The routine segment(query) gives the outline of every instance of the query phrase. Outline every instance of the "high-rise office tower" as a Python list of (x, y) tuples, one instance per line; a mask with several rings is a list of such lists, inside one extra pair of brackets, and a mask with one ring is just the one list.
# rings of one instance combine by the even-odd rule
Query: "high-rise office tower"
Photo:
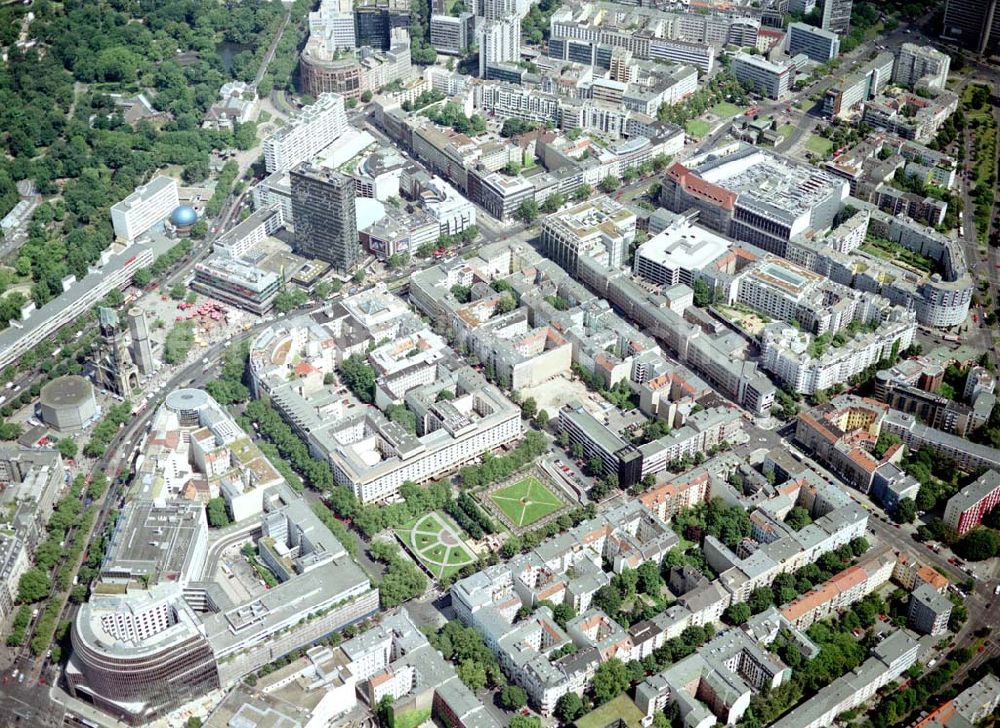
[(942, 37), (977, 53), (983, 53), (988, 50), (1000, 51), (1000, 0), (948, 0), (945, 10)]
[(151, 374), (155, 367), (145, 312), (140, 307), (133, 307), (127, 311), (128, 327), (131, 339), (131, 351), (133, 359), (142, 374)]
[(823, 6), (822, 29), (830, 31), (842, 35), (846, 35), (849, 30), (853, 0), (824, 0)]
[(520, 58), (520, 21), (516, 15), (511, 15), (503, 19), (483, 21), (480, 31), (480, 60), (479, 69), (481, 78), (487, 78), (487, 69), (498, 64), (517, 63)]
[(366, 46), (387, 51), (390, 45), (390, 32), (391, 24), (389, 11), (387, 7), (371, 6), (360, 6), (354, 10), (356, 43), (358, 47)]
[(297, 253), (328, 262), (340, 271), (347, 271), (360, 259), (361, 255), (355, 208), (355, 184), (353, 179), (337, 171), (302, 163), (291, 170), (290, 175), (293, 216), (295, 223), (295, 247)]
[(486, 20), (495, 20), (502, 19), (514, 14), (519, 14), (521, 3), (517, 0), (476, 0), (476, 14)]

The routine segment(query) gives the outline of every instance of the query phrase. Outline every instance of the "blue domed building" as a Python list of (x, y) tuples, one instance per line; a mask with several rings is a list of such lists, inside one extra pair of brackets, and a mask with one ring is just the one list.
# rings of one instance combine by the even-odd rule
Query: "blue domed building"
[(178, 234), (186, 236), (190, 234), (190, 230), (197, 221), (198, 217), (197, 212), (189, 205), (179, 205), (170, 215), (170, 224), (175, 227)]

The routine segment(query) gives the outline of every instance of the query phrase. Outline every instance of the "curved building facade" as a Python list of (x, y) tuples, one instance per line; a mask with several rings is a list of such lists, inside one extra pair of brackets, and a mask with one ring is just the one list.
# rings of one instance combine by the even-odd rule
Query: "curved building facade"
[(204, 390), (189, 388), (183, 388), (175, 390), (167, 395), (164, 403), (166, 407), (177, 415), (181, 425), (191, 427), (200, 425), (201, 420), (201, 412), (218, 407)]
[(184, 600), (181, 588), (178, 584), (163, 584), (150, 590), (118, 595), (95, 595), (79, 609), (71, 631), (73, 654), (66, 671), (70, 694), (132, 725), (144, 725), (182, 704), (219, 686), (219, 676), (213, 651), (198, 618)]
[(300, 80), (303, 93), (316, 97), (323, 93), (330, 92), (338, 93), (347, 98), (359, 98), (364, 90), (362, 82), (362, 68), (355, 57), (336, 60), (325, 60), (307, 47), (302, 53), (300, 59)]

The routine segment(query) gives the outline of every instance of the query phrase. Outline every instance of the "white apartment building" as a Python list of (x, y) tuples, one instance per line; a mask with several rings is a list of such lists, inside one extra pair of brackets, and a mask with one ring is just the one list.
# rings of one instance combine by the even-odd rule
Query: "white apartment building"
[(787, 96), (790, 90), (792, 74), (792, 67), (788, 65), (773, 63), (760, 56), (754, 56), (739, 52), (732, 60), (731, 69), (735, 77), (742, 83), (751, 83), (756, 91), (769, 98), (779, 100)]
[(265, 139), (263, 146), (266, 168), (267, 172), (286, 171), (303, 161), (310, 161), (313, 156), (339, 138), (347, 130), (347, 120), (343, 96), (333, 93), (323, 93), (314, 104), (304, 109), (300, 115)]
[(289, 175), (287, 171), (280, 171), (269, 174), (251, 189), (255, 209), (259, 210), (276, 205), (281, 208), (282, 218), (286, 225), (291, 225), (293, 221), (292, 213), (291, 190)]
[(813, 336), (797, 330), (783, 323), (766, 324), (760, 335), (762, 351), (761, 367), (772, 373), (779, 382), (792, 386), (797, 393), (810, 394), (828, 389), (834, 385), (845, 382), (851, 377), (890, 355), (892, 350), (903, 351), (911, 345), (916, 331), (916, 320), (913, 312), (897, 308), (891, 311), (888, 319), (874, 332), (858, 333), (840, 348), (829, 347), (817, 356), (810, 348)]
[(241, 258), (283, 226), (282, 210), (278, 204), (271, 207), (260, 208), (248, 218), (213, 242), (213, 250), (233, 258)]
[(715, 50), (714, 46), (698, 43), (693, 43), (665, 38), (651, 38), (649, 44), (649, 57), (654, 60), (663, 60), (692, 65), (704, 73), (710, 74), (714, 66), (715, 58)]
[(161, 175), (156, 177), (147, 184), (139, 187), (130, 195), (111, 207), (111, 216), (116, 238), (121, 241), (130, 243), (154, 226), (168, 217), (173, 210), (179, 206), (178, 185), (174, 179)]
[(356, 44), (355, 23), (352, 3), (348, 0), (323, 0), (316, 11), (310, 12), (308, 17), (311, 37), (322, 38), (330, 51), (347, 48), (354, 48)]
[(156, 256), (169, 249), (171, 241), (165, 238), (158, 238), (149, 243), (137, 243), (113, 253), (107, 250), (103, 253), (100, 262), (88, 271), (87, 276), (77, 282), (71, 275), (63, 281), (63, 294), (36, 310), (34, 303), (29, 303), (22, 311), (22, 318), (12, 322), (8, 328), (0, 332), (0, 369), (19, 359), (26, 352), (46, 339), (53, 333), (87, 311), (114, 289), (123, 289), (129, 285), (135, 272), (152, 264)]
[(944, 90), (950, 68), (950, 57), (944, 53), (930, 46), (921, 46), (911, 43), (905, 43), (900, 46), (893, 70), (892, 82), (897, 84), (913, 88), (920, 86), (936, 90)]
[(487, 78), (487, 69), (492, 66), (508, 63), (516, 63), (520, 57), (520, 21), (515, 15), (500, 19), (488, 20), (482, 24), (478, 33), (479, 37), (480, 53), (479, 74), (481, 78)]

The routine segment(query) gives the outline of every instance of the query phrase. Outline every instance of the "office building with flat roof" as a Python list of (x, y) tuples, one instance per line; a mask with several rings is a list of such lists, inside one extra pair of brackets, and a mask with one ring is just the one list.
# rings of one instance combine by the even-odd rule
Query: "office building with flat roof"
[(789, 25), (787, 33), (787, 48), (789, 55), (793, 57), (801, 53), (820, 63), (826, 63), (834, 59), (839, 55), (840, 45), (840, 38), (836, 33), (801, 22), (794, 22)]
[(208, 543), (208, 528), (204, 505), (197, 501), (171, 501), (135, 500), (126, 504), (117, 520), (109, 538), (105, 558), (100, 567), (100, 578), (105, 583), (127, 586), (130, 582), (143, 583), (150, 586), (163, 582), (176, 582), (183, 585), (190, 580), (200, 578), (206, 559)]
[(948, 0), (945, 9), (942, 38), (956, 43), (962, 47), (981, 54), (988, 50), (995, 51), (1000, 45), (1000, 0)]
[(458, 16), (435, 14), (430, 17), (430, 43), (438, 52), (451, 55), (463, 55), (466, 51), (476, 40), (476, 16), (466, 11)]
[(276, 273), (259, 268), (243, 260), (216, 254), (196, 264), (194, 278), (191, 285), (193, 289), (210, 297), (261, 316), (271, 310), (274, 300), (282, 288), (282, 280)]
[(525, 177), (509, 177), (499, 172), (480, 167), (468, 170), (468, 195), (491, 215), (504, 223), (511, 220), (522, 203), (535, 197), (535, 186)]
[(636, 275), (663, 286), (668, 287), (681, 283), (692, 287), (700, 271), (728, 251), (731, 241), (706, 229), (693, 224), (688, 217), (677, 215), (665, 228), (640, 245), (634, 258), (634, 271)]
[(290, 181), (288, 171), (277, 171), (268, 175), (257, 184), (250, 189), (256, 212), (271, 207), (278, 207), (281, 211), (283, 224), (289, 225), (293, 224)]
[(740, 83), (751, 88), (763, 96), (779, 101), (788, 95), (794, 70), (792, 66), (782, 63), (769, 61), (763, 57), (739, 52), (733, 58), (731, 64), (731, 72)]
[(353, 268), (361, 256), (355, 200), (356, 192), (354, 180), (340, 172), (303, 163), (294, 168), (291, 173), (292, 203), (295, 226), (295, 247), (297, 252), (309, 258), (315, 258), (329, 263), (340, 271), (347, 271)]
[(116, 239), (130, 243), (157, 224), (167, 219), (180, 204), (177, 182), (172, 178), (161, 175), (154, 178), (147, 184), (139, 187), (130, 195), (111, 207), (111, 216)]
[(545, 255), (558, 263), (566, 270), (572, 272), (576, 270), (576, 264), (581, 254), (605, 259), (610, 267), (617, 268), (622, 265), (636, 232), (636, 216), (626, 207), (608, 197), (598, 197), (574, 206), (560, 213), (546, 217), (542, 225), (542, 250)]
[(676, 162), (669, 167), (663, 180), (660, 202), (673, 213), (684, 213), (693, 208), (699, 212), (699, 224), (721, 234), (750, 243), (769, 252), (785, 257), (792, 237), (829, 230), (848, 195), (849, 186), (847, 182), (828, 173), (743, 143), (734, 143), (690, 159), (683, 164)]

